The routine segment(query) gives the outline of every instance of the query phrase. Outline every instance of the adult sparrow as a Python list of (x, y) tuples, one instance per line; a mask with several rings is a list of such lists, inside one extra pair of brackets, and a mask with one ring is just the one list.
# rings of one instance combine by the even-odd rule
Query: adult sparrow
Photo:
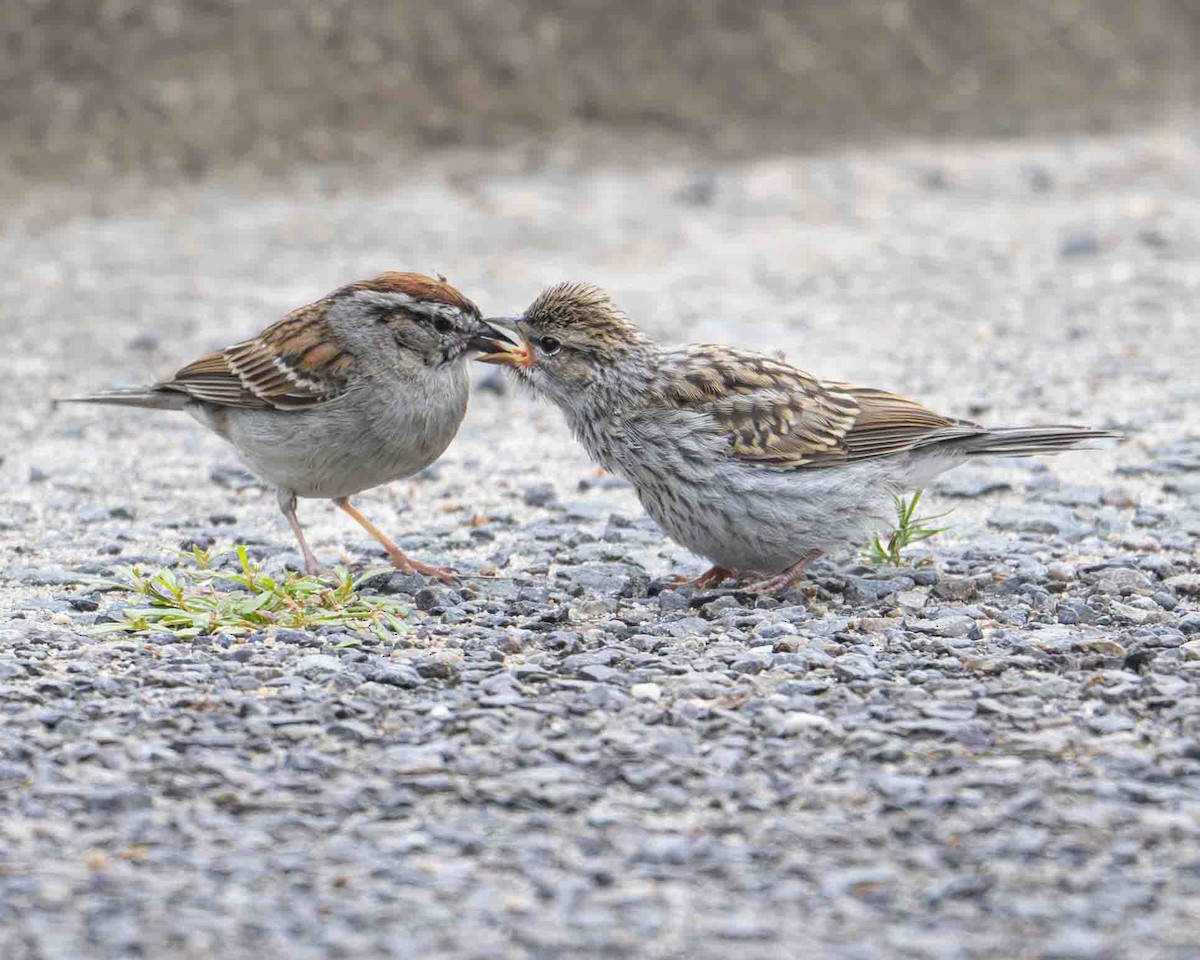
[(454, 438), (467, 408), (469, 386), (466, 360), (485, 332), (478, 308), (448, 283), (415, 273), (386, 272), (372, 280), (349, 284), (285, 316), (255, 337), (199, 358), (169, 378), (144, 388), (114, 391), (70, 400), (184, 411), (231, 443), (254, 473), (277, 489), (279, 505), (297, 539), (309, 574), (320, 570), (295, 513), (297, 497), (331, 499), (382, 544), (396, 568), (449, 580), (453, 571), (414, 560), (348, 502), (350, 495), (418, 472), (436, 460)]
[(672, 538), (714, 565), (694, 582), (707, 587), (750, 573), (765, 577), (750, 588), (771, 593), (793, 584), (815, 557), (860, 544), (871, 527), (881, 521), (896, 494), (925, 485), (938, 474), (976, 456), (1018, 456), (1060, 452), (1116, 433), (1073, 426), (989, 428), (936, 413), (920, 404), (885, 391), (818, 379), (781, 360), (720, 344), (662, 348), (637, 329), (602, 290), (585, 284), (565, 283), (546, 289), (520, 317), (488, 321), (495, 332), (492, 349), (478, 359), (511, 367), (520, 380), (561, 408), (573, 433), (601, 466), (630, 480), (647, 512)]

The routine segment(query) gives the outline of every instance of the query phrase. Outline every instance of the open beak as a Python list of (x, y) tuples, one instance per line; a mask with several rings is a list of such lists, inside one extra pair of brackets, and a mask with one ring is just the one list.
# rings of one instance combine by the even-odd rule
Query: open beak
[(529, 369), (534, 363), (528, 344), (515, 329), (516, 318), (489, 318), (482, 322), (487, 331), (472, 339), (471, 346), (482, 352), (476, 359), (481, 362)]

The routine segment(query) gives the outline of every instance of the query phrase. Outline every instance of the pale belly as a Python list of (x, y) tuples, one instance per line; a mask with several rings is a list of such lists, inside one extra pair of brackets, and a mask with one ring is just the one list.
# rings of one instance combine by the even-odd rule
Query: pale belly
[(891, 495), (883, 486), (860, 483), (827, 471), (798, 474), (739, 464), (701, 481), (691, 477), (668, 494), (661, 487), (646, 485), (640, 490), (642, 502), (647, 511), (672, 539), (715, 565), (742, 572), (777, 574), (811, 552), (840, 553), (864, 544), (868, 530), (885, 514)]
[[(737, 460), (726, 455), (727, 437), (705, 429), (695, 418), (620, 424), (609, 432), (588, 423), (576, 431), (596, 460), (631, 480), (646, 511), (673, 540), (716, 565), (740, 572), (779, 573), (810, 552), (843, 553), (863, 545), (870, 529), (887, 516), (893, 494), (907, 487), (906, 466), (896, 461), (867, 463), (827, 470), (788, 470)], [(635, 435), (636, 445), (625, 441)]]
[(191, 408), (189, 412), (227, 439), (238, 451), (251, 471), (269, 484), (302, 497), (336, 499), (415, 474), (434, 462), (451, 443), (466, 411), (468, 387), (465, 371), (446, 371), (446, 384), (438, 384), (409, 402), (380, 403), (378, 396), (364, 397), (352, 393), (322, 407), (300, 410)]

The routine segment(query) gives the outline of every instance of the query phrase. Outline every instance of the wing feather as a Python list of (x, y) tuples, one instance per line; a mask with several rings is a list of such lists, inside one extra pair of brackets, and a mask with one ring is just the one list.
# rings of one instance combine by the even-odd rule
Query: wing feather
[(659, 404), (704, 411), (729, 438), (728, 456), (783, 467), (817, 467), (887, 456), (911, 450), (934, 438), (961, 430), (965, 436), (981, 430), (976, 425), (937, 414), (917, 402), (880, 390), (818, 379), (785, 362), (761, 354), (715, 345), (697, 345), (666, 352), (660, 370)]
[(299, 409), (334, 400), (346, 390), (354, 360), (351, 354), (341, 349), (329, 330), (324, 300), (294, 311), (258, 336), (202, 357), (178, 371), (173, 377), (157, 385), (159, 389), (181, 392), (200, 400), (223, 406), (254, 408)]

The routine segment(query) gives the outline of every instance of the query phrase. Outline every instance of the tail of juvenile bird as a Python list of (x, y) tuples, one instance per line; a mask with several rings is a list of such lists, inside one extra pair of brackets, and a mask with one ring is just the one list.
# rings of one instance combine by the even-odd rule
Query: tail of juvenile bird
[(1013, 457), (1052, 454), (1075, 449), (1096, 449), (1111, 445), (1105, 441), (1121, 441), (1125, 435), (1115, 431), (1068, 425), (1057, 426), (1002, 428), (977, 428), (969, 433), (958, 426), (931, 434), (919, 447), (929, 451), (942, 450), (968, 456), (988, 456)]
[(182, 410), (192, 401), (187, 395), (176, 391), (144, 387), (113, 390), (86, 396), (60, 398), (54, 403), (90, 403), (169, 410)]

